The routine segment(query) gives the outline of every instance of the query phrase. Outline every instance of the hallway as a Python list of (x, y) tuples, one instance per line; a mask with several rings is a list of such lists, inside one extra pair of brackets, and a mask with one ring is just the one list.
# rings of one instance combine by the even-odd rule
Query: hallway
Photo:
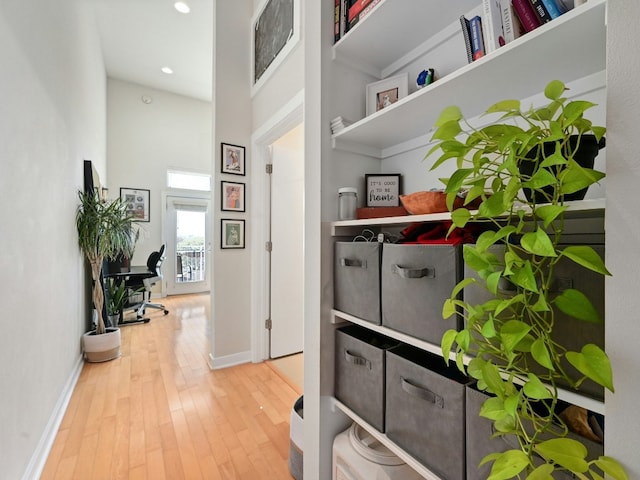
[(166, 317), (159, 311), (147, 310), (150, 323), (122, 327), (122, 356), (116, 360), (100, 364), (85, 364), (44, 470), (41, 480), (60, 479), (147, 479), (152, 480), (171, 479), (263, 479), (267, 480), (291, 479), (287, 465), (289, 446), (289, 419), (291, 408), (299, 394), (266, 363), (242, 365), (212, 372), (207, 363), (209, 349), (207, 337), (209, 310), (209, 294), (197, 294), (163, 298), (163, 302), (170, 312)]

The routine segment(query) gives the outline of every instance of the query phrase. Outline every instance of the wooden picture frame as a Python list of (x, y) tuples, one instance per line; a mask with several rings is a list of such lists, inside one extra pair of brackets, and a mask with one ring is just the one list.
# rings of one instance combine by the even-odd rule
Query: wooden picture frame
[(401, 174), (365, 174), (366, 207), (395, 207), (400, 206), (401, 182)]
[(245, 249), (245, 220), (239, 219), (221, 219), (221, 249)]
[(245, 147), (226, 143), (221, 143), (221, 173), (245, 176)]
[(150, 190), (146, 189), (120, 188), (120, 197), (127, 205), (127, 209), (131, 214), (136, 222), (150, 222)]
[(245, 184), (236, 182), (221, 181), (221, 210), (224, 211), (245, 212)]
[(383, 80), (368, 84), (366, 87), (366, 114), (367, 116), (377, 112), (395, 103), (408, 95), (408, 73), (406, 72)]

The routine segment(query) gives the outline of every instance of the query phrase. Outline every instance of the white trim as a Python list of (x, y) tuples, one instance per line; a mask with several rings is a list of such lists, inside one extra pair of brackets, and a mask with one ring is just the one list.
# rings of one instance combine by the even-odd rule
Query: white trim
[(254, 35), (256, 22), (267, 4), (268, 0), (263, 1), (251, 20), (250, 45), (250, 74), (251, 98), (255, 95), (269, 79), (299, 43), (301, 36), (301, 27), (300, 0), (293, 0), (293, 34), (282, 49), (264, 72), (258, 81), (254, 83), (255, 72), (254, 49)]
[(267, 207), (269, 196), (269, 184), (267, 175), (263, 173), (266, 165), (270, 160), (270, 145), (283, 135), (304, 121), (304, 90), (301, 90), (285, 105), (254, 132), (251, 138), (252, 152), (251, 167), (253, 173), (250, 186), (252, 202), (251, 224), (253, 228), (249, 246), (251, 250), (251, 352), (253, 362), (259, 362), (268, 358), (268, 348), (269, 336), (264, 324), (268, 314), (269, 288), (269, 258), (265, 250), (265, 244), (268, 239), (270, 223)]
[(23, 475), (21, 480), (30, 480), (40, 478), (54, 442), (70, 401), (72, 395), (84, 365), (83, 357), (80, 355), (77, 360), (56, 404), (43, 433)]
[(226, 368), (242, 364), (251, 362), (251, 351), (245, 351), (221, 357), (215, 357), (211, 354), (209, 354), (209, 365), (210, 369), (214, 370)]

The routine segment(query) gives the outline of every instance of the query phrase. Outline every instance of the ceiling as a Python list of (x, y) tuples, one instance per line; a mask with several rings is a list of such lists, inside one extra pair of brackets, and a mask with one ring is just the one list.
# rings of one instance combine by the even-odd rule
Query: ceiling
[[(178, 13), (173, 6), (175, 0), (86, 0), (95, 10), (98, 29), (101, 41), (106, 69), (109, 77), (139, 84), (211, 102), (212, 92), (213, 20), (213, 0), (186, 0), (192, 11), (187, 14)], [(169, 66), (174, 72), (171, 76), (161, 72), (161, 67)]]

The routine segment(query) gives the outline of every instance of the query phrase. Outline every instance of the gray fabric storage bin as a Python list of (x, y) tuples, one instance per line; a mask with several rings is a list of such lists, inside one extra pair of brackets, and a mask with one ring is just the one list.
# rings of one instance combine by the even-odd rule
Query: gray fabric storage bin
[(343, 312), (378, 325), (381, 323), (380, 312), (380, 266), (381, 244), (377, 242), (336, 242), (334, 248), (334, 308)]
[(398, 341), (356, 325), (336, 329), (335, 362), (335, 397), (375, 428), (381, 432), (385, 431), (385, 350), (398, 345)]
[(460, 319), (456, 316), (445, 320), (442, 316), (442, 311), (445, 300), (450, 297), (453, 289), (461, 276), (461, 246), (443, 245), (398, 244), (384, 244), (382, 256), (382, 325), (434, 344), (439, 345), (443, 334), (447, 329), (460, 329)]
[(394, 442), (443, 479), (452, 480), (465, 480), (465, 386), (468, 382), (468, 378), (457, 370), (454, 365), (446, 366), (443, 359), (439, 356), (407, 345), (402, 345), (387, 351), (386, 418), (386, 435)]
[[(478, 390), (473, 386), (468, 385), (466, 389), (466, 460), (467, 480), (484, 480), (488, 478), (492, 463), (488, 463), (479, 467), (481, 460), (487, 455), (512, 449), (519, 449), (515, 436), (490, 438), (494, 434), (493, 421), (479, 416), (480, 408), (489, 395)], [(569, 431), (568, 437), (579, 441), (584, 444), (588, 452), (587, 460), (595, 459), (604, 454), (604, 446)], [(554, 478), (560, 480), (570, 480), (574, 478), (572, 474), (560, 471), (554, 472)]]
[[(554, 278), (551, 289), (551, 297), (560, 293), (567, 288), (573, 288), (581, 291), (589, 299), (600, 316), (604, 321), (604, 276), (585, 268), (566, 258), (562, 258), (556, 265), (554, 271)], [(604, 350), (604, 322), (597, 324), (578, 320), (556, 310), (556, 319), (552, 338), (569, 350), (580, 352), (583, 345), (590, 343), (597, 345)], [(490, 293), (485, 289), (477, 285), (471, 285), (463, 290), (463, 300), (474, 305), (483, 303), (492, 298)], [(585, 380), (579, 388), (580, 392), (600, 400), (604, 399), (604, 388), (590, 380)], [(501, 245), (493, 245), (489, 251), (497, 256), (499, 260), (503, 263), (505, 247)], [(501, 280), (500, 294), (506, 298), (514, 293), (509, 287), (509, 282)], [(576, 379), (582, 376), (568, 362), (564, 361), (563, 366), (565, 370), (574, 374)], [(464, 272), (465, 278), (471, 277), (478, 278), (477, 273), (464, 264)], [(601, 256), (604, 260), (604, 245), (590, 245)], [(543, 372), (543, 368), (532, 362), (531, 367), (533, 371), (538, 373)], [(565, 382), (559, 381), (559, 387), (572, 388)], [(569, 245), (559, 245), (561, 249)]]

